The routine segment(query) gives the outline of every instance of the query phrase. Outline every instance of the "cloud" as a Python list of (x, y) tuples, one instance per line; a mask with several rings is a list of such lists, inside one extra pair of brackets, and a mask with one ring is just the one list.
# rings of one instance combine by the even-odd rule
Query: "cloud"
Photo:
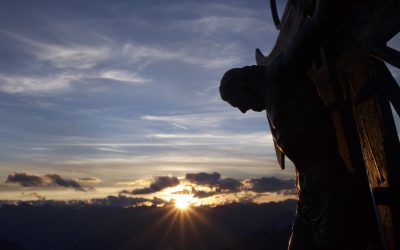
[(199, 173), (188, 173), (185, 175), (185, 179), (193, 183), (200, 185), (212, 186), (216, 185), (219, 181), (221, 177), (221, 175), (220, 174), (216, 172), (210, 173), (201, 172)]
[(171, 193), (171, 194), (175, 194), (190, 195), (192, 193), (190, 189), (185, 189), (177, 191)]
[(294, 189), (295, 187), (295, 180), (291, 179), (287, 180), (280, 179), (275, 177), (260, 177), (262, 178), (258, 178), (248, 179), (243, 182), (246, 184), (248, 190), (251, 191), (259, 193), (264, 192), (278, 192), (289, 189)]
[[(217, 44), (214, 42), (210, 48), (210, 44), (204, 45), (181, 46), (177, 48), (169, 47), (162, 47), (154, 45), (139, 45), (131, 43), (127, 43), (122, 47), (122, 52), (125, 57), (130, 58), (131, 63), (137, 63), (139, 62), (144, 65), (155, 62), (164, 61), (176, 61), (194, 65), (209, 69), (218, 69), (228, 67), (236, 64), (240, 62), (241, 58), (238, 54), (238, 44), (234, 43), (228, 44)], [(196, 50), (192, 49), (196, 46)]]
[(179, 185), (180, 182), (177, 177), (161, 176), (160, 177), (156, 177), (152, 183), (147, 187), (138, 189), (135, 189), (130, 191), (128, 190), (124, 190), (120, 191), (120, 194), (131, 194), (135, 195), (142, 194), (148, 194), (157, 192), (169, 187), (173, 187)]
[(43, 196), (37, 193), (38, 192), (33, 192), (31, 193), (30, 194), (30, 195), (38, 199), (39, 200), (45, 200), (46, 199), (45, 196)]
[(128, 197), (121, 195), (116, 196), (114, 195), (110, 195), (103, 198), (97, 198), (89, 199), (81, 200), (83, 199), (73, 200), (60, 200), (48, 199), (34, 192), (35, 193), (23, 194), (24, 195), (31, 196), (37, 199), (35, 200), (0, 200), (0, 209), (3, 204), (13, 205), (17, 205), (28, 204), (34, 206), (39, 206), (48, 205), (56, 207), (72, 207), (76, 206), (81, 207), (88, 207), (97, 206), (101, 207), (105, 206), (126, 208), (130, 207), (151, 206), (162, 206), (168, 203), (168, 202), (164, 200), (157, 197), (150, 199), (139, 197)]
[(256, 144), (255, 143), (259, 144), (260, 143), (265, 144), (269, 142), (272, 138), (271, 134), (265, 132), (247, 133), (239, 133), (241, 132), (231, 133), (222, 132), (220, 133), (184, 133), (154, 134), (146, 136), (150, 138), (165, 139), (171, 139), (188, 140), (193, 141), (201, 139), (203, 140), (207, 140), (211, 143), (212, 142), (226, 143), (228, 141), (236, 141), (236, 143), (251, 143)]
[(80, 79), (80, 76), (67, 73), (62, 73), (62, 74), (42, 76), (34, 76), (14, 75), (0, 74), (0, 91), (12, 94), (26, 94), (28, 93), (33, 95), (38, 94), (46, 94), (65, 91), (69, 89), (72, 82)]
[(209, 16), (205, 16), (198, 19), (187, 21), (179, 21), (175, 24), (182, 29), (194, 31), (206, 35), (215, 35), (231, 33), (236, 33), (241, 34), (245, 33), (250, 30), (255, 31), (264, 31), (267, 29), (272, 30), (275, 28), (271, 25), (266, 24), (262, 20), (254, 18), (249, 17), (227, 16)]
[(19, 183), (21, 186), (26, 187), (40, 187), (47, 186), (48, 184), (48, 179), (40, 176), (25, 174), (27, 173), (15, 173), (13, 174), (8, 176), (6, 182), (7, 183)]
[(185, 57), (185, 53), (181, 51), (168, 49), (160, 47), (145, 45), (139, 45), (131, 43), (127, 43), (123, 45), (122, 50), (123, 54), (130, 57), (134, 62), (144, 61), (145, 59), (153, 61), (168, 60), (178, 60)]
[(257, 193), (270, 192), (276, 192), (283, 195), (293, 195), (295, 186), (295, 180), (292, 179), (286, 180), (275, 177), (265, 177), (242, 180), (231, 178), (221, 178), (220, 174), (216, 172), (210, 173), (201, 172), (199, 173), (187, 173), (185, 177), (186, 180), (194, 184), (201, 186), (205, 186), (211, 188), (211, 190), (202, 190), (192, 186), (191, 193), (194, 197), (203, 198), (219, 194), (228, 193), (238, 193), (243, 191), (247, 192), (249, 191)]
[(247, 179), (225, 178), (221, 178), (221, 174), (217, 172), (213, 172), (209, 173), (205, 172), (199, 172), (197, 173), (186, 173), (185, 178), (181, 181), (176, 177), (171, 177), (165, 176), (155, 178), (148, 187), (130, 190), (123, 190), (118, 193), (122, 195), (126, 194), (131, 195), (138, 195), (154, 193), (162, 190), (168, 187), (172, 187), (182, 183), (185, 187), (170, 194), (173, 195), (191, 195), (195, 198), (203, 199), (213, 196), (220, 195), (219, 199), (221, 203), (230, 202), (229, 199), (244, 203), (253, 202), (269, 202), (275, 199), (284, 199), (288, 197), (292, 198), (296, 194), (295, 185), (295, 180), (291, 179), (282, 179), (275, 177), (264, 177)]
[(25, 45), (24, 51), (35, 56), (37, 60), (50, 63), (53, 67), (61, 69), (77, 69), (86, 70), (91, 68), (103, 61), (111, 57), (112, 53), (112, 47), (105, 45), (86, 45), (73, 43), (55, 44), (41, 40), (41, 41), (6, 30), (0, 29), (1, 34), (5, 35)]
[(221, 193), (239, 192), (241, 188), (242, 184), (240, 180), (235, 179), (231, 178), (225, 178), (221, 179), (221, 175), (217, 172), (209, 173), (201, 172), (199, 173), (188, 173), (185, 175), (185, 179), (192, 183), (199, 185), (207, 186), (212, 188), (215, 190), (211, 191), (197, 190), (194, 188), (192, 188), (192, 192), (195, 197), (201, 198), (210, 196)]
[(217, 194), (219, 193), (215, 191), (211, 191), (197, 190), (197, 189), (193, 187), (191, 191), (191, 195), (192, 193), (193, 197), (203, 199), (201, 198), (206, 198)]
[(102, 206), (123, 207), (128, 207), (145, 206), (143, 205), (150, 206), (157, 206), (164, 205), (165, 201), (156, 197), (152, 199), (148, 199), (139, 197), (127, 197), (122, 195), (114, 196), (111, 195), (104, 198), (100, 198), (88, 200), (90, 205), (98, 206)]
[(279, 194), (284, 195), (297, 195), (297, 192), (295, 187), (294, 187), (290, 189), (286, 189), (278, 192)]
[(100, 179), (93, 177), (84, 177), (82, 178), (77, 178), (76, 181), (81, 182), (96, 183), (100, 183), (101, 181)]
[(33, 197), (37, 199), (38, 200), (42, 201), (46, 200), (46, 197), (41, 195), (36, 192), (32, 192), (27, 194), (23, 193), (21, 194), (24, 195), (25, 195)]
[[(226, 134), (226, 131), (218, 131), (218, 134), (212, 134), (212, 129), (217, 128), (224, 126), (228, 123), (236, 122), (247, 122), (254, 119), (255, 120), (260, 121), (260, 117), (262, 117), (265, 115), (256, 112), (252, 112), (245, 115), (247, 116), (242, 116), (239, 111), (231, 108), (229, 112), (192, 112), (187, 114), (171, 115), (145, 115), (140, 118), (147, 121), (164, 123), (168, 123), (174, 127), (182, 128), (186, 130), (191, 129), (200, 129), (204, 130), (209, 131), (208, 136), (216, 137), (231, 136)], [(161, 133), (154, 136), (161, 137), (166, 137), (170, 135)], [(173, 136), (188, 136), (184, 134), (182, 135), (177, 134), (173, 134)], [(258, 136), (254, 136), (253, 140), (254, 139)], [(268, 133), (264, 133), (265, 136)]]
[(111, 48), (104, 46), (97, 47), (93, 46), (73, 45), (62, 46), (58, 45), (45, 44), (41, 44), (39, 52), (34, 52), (40, 60), (47, 61), (51, 63), (54, 67), (63, 69), (67, 68), (82, 69), (88, 69), (92, 68), (97, 64), (106, 59), (110, 57), (111, 53)]
[(24, 187), (59, 187), (72, 188), (78, 191), (87, 191), (87, 188), (80, 185), (77, 181), (73, 180), (65, 179), (60, 176), (56, 174), (48, 174), (40, 176), (23, 173), (14, 173), (7, 177), (6, 183), (17, 183)]
[(52, 94), (63, 92), (71, 89), (72, 83), (80, 81), (93, 82), (93, 79), (100, 79), (111, 80), (133, 85), (150, 82), (153, 80), (143, 76), (136, 72), (123, 70), (118, 68), (115, 63), (109, 64), (117, 60), (128, 63), (129, 59), (124, 56), (122, 50), (122, 45), (119, 46), (114, 44), (110, 45), (82, 44), (67, 41), (58, 44), (21, 35), (13, 32), (0, 29), (0, 35), (4, 35), (23, 45), (19, 50), (24, 53), (35, 66), (28, 69), (29, 74), (23, 68), (17, 73), (0, 73), (0, 91), (13, 94), (25, 94), (29, 95)]
[(27, 94), (31, 95), (52, 94), (65, 92), (71, 89), (73, 83), (81, 81), (87, 81), (91, 79), (104, 79), (116, 81), (131, 85), (136, 85), (150, 82), (153, 80), (144, 77), (135, 72), (116, 70), (109, 70), (100, 72), (70, 71), (67, 70), (59, 74), (37, 75), (22, 75), (0, 74), (0, 91), (12, 94)]
[(170, 124), (176, 127), (184, 128), (185, 129), (195, 127), (218, 127), (221, 123), (227, 119), (226, 117), (206, 114), (190, 114), (186, 115), (182, 115), (162, 116), (146, 115), (141, 117), (143, 120), (161, 122), (165, 122)]
[(152, 79), (142, 77), (137, 73), (128, 71), (118, 70), (107, 70), (109, 71), (104, 71), (99, 74), (99, 77), (102, 78), (117, 81), (123, 82), (129, 84), (138, 84), (147, 83), (152, 81)]
[(230, 178), (226, 178), (224, 179), (220, 179), (218, 182), (217, 187), (217, 191), (220, 192), (236, 192), (240, 191), (242, 185), (241, 181), (236, 179)]

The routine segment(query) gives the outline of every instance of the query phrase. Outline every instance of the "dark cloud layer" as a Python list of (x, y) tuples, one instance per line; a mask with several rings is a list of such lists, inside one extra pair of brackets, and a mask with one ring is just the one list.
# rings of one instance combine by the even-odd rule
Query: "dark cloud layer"
[(9, 175), (7, 178), (6, 183), (19, 183), (21, 186), (26, 187), (40, 187), (47, 186), (47, 182), (45, 181), (43, 177), (38, 176), (34, 175), (30, 175), (25, 173), (16, 173)]
[[(292, 195), (296, 182), (292, 179), (288, 180), (280, 179), (276, 177), (267, 177), (255, 178), (244, 180), (240, 180), (232, 178), (221, 178), (221, 174), (216, 172), (210, 173), (200, 172), (198, 173), (187, 173), (184, 178), (189, 182), (201, 186), (205, 186), (210, 188), (210, 190), (203, 190), (192, 186), (188, 191), (195, 197), (200, 198), (204, 198), (219, 194), (228, 193), (234, 193), (244, 191), (250, 191), (259, 193), (266, 192), (279, 192), (283, 194), (289, 194), (288, 189)], [(79, 191), (86, 191), (91, 189), (83, 186), (75, 180), (62, 178), (59, 174), (48, 174), (40, 176), (26, 173), (15, 173), (8, 176), (6, 183), (17, 183), (24, 187), (57, 187), (72, 188)], [(119, 192), (121, 198), (123, 194), (135, 195), (139, 195), (155, 193), (169, 187), (179, 186), (180, 182), (177, 177), (165, 176), (154, 177), (154, 179), (147, 187), (130, 190), (123, 190)], [(84, 182), (98, 182), (98, 178), (86, 177), (77, 180)]]
[(243, 191), (251, 191), (259, 193), (266, 192), (278, 192), (284, 194), (294, 194), (295, 180), (292, 179), (286, 180), (275, 177), (268, 177), (254, 178), (245, 180), (241, 180), (230, 178), (221, 178), (220, 174), (216, 172), (210, 173), (201, 172), (199, 173), (187, 173), (185, 176), (186, 180), (194, 184), (206, 186), (211, 188), (211, 191), (200, 190), (193, 187), (191, 191), (194, 197), (204, 198), (218, 194), (225, 193), (233, 193)]
[(201, 185), (212, 186), (217, 184), (221, 177), (221, 175), (220, 174), (216, 172), (210, 173), (201, 172), (199, 173), (188, 173), (185, 175), (185, 179), (195, 184)]
[(210, 173), (201, 172), (199, 173), (188, 173), (185, 175), (185, 179), (194, 184), (207, 186), (213, 188), (214, 190), (209, 192), (200, 190), (192, 189), (192, 192), (196, 198), (197, 197), (202, 198), (214, 195), (219, 193), (238, 192), (241, 190), (242, 185), (241, 181), (236, 179), (230, 178), (221, 178), (220, 174), (216, 172)]
[(198, 198), (202, 199), (200, 198), (205, 198), (218, 194), (218, 192), (214, 191), (210, 191), (198, 190), (194, 188), (193, 187), (191, 192), (193, 196), (194, 197)]
[(160, 177), (156, 177), (152, 183), (147, 187), (138, 189), (130, 190), (124, 190), (120, 191), (120, 194), (131, 194), (135, 195), (142, 194), (149, 194), (157, 192), (169, 187), (173, 187), (179, 185), (179, 181), (177, 177), (161, 176)]
[(114, 195), (110, 195), (103, 198), (96, 198), (85, 200), (48, 200), (43, 196), (36, 193), (30, 193), (25, 195), (36, 198), (33, 200), (29, 200), (25, 201), (19, 200), (20, 201), (12, 200), (0, 200), (0, 207), (10, 205), (19, 206), (30, 205), (28, 206), (38, 207), (46, 205), (56, 207), (117, 207), (121, 208), (138, 207), (159, 206), (163, 206), (169, 204), (169, 202), (160, 198), (154, 197), (150, 199), (139, 197), (128, 197), (120, 194), (116, 196)]
[(217, 191), (222, 191), (237, 192), (241, 190), (242, 184), (239, 180), (231, 178), (227, 178), (223, 179), (220, 179), (217, 184)]
[(146, 203), (147, 203), (147, 205), (151, 204), (153, 206), (161, 205), (165, 204), (165, 201), (156, 197), (152, 199), (148, 199), (137, 197), (139, 198), (133, 197), (128, 197), (121, 195), (115, 196), (111, 196), (111, 195), (104, 198), (92, 199), (90, 202), (91, 205), (97, 206), (101, 206), (122, 207), (133, 207), (140, 206)]
[(87, 188), (84, 187), (75, 180), (67, 179), (62, 178), (60, 175), (54, 174), (48, 174), (40, 176), (24, 173), (14, 173), (7, 177), (6, 183), (17, 183), (24, 187), (59, 187), (72, 188), (79, 191), (87, 191)]
[(258, 192), (258, 193), (265, 192), (279, 192), (283, 190), (292, 189), (295, 187), (295, 180), (291, 179), (287, 180), (280, 179), (275, 177), (260, 177), (262, 178), (257, 178), (249, 179), (245, 181), (246, 183), (249, 187), (249, 191)]

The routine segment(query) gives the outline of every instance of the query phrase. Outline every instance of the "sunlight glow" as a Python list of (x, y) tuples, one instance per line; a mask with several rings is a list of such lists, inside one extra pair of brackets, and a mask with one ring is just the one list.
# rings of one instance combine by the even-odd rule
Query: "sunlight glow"
[(175, 200), (175, 207), (181, 210), (184, 210), (188, 208), (191, 204), (192, 197), (188, 195), (179, 195), (174, 198)]

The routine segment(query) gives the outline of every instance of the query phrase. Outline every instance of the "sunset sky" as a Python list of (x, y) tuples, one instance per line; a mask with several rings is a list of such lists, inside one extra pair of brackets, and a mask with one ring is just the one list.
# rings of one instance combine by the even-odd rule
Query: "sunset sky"
[[(219, 81), (225, 71), (231, 68), (255, 64), (254, 50), (259, 47), (266, 55), (272, 48), (278, 34), (272, 22), (267, 1), (232, 0), (228, 1), (144, 1), (140, 0), (96, 1), (25, 1), (0, 1), (0, 200), (62, 199), (67, 200), (101, 198), (112, 196), (151, 199), (155, 197), (168, 200), (185, 195), (193, 198), (195, 204), (210, 204), (229, 201), (251, 201), (260, 202), (293, 198), (294, 170), (290, 163), (286, 170), (280, 170), (276, 162), (271, 136), (264, 113), (249, 112), (244, 115), (221, 100), (218, 91)], [(392, 42), (395, 47), (400, 44), (400, 38)], [(398, 71), (393, 71), (398, 79)]]

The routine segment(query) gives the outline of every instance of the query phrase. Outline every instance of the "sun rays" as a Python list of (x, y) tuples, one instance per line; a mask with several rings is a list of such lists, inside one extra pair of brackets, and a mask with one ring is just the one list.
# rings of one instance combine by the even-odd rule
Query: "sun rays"
[[(207, 183), (199, 177), (215, 177), (214, 173), (208, 175), (203, 173), (190, 176), (194, 181), (190, 181), (186, 178), (179, 178), (179, 184), (171, 187), (166, 187), (159, 191), (146, 194), (147, 199), (153, 198), (154, 202), (150, 202), (145, 205), (150, 217), (154, 219), (139, 232), (132, 232), (132, 236), (131, 240), (124, 249), (146, 249), (145, 243), (153, 241), (152, 235), (161, 235), (155, 243), (161, 249), (167, 248), (174, 249), (207, 249), (199, 245), (205, 242), (206, 235), (211, 235), (219, 239), (223, 239), (227, 242), (232, 239), (228, 229), (218, 225), (219, 220), (224, 220), (225, 216), (218, 207), (222, 204), (233, 203), (239, 203), (246, 199), (262, 201), (263, 197), (269, 197), (271, 200), (278, 195), (268, 191), (256, 193), (261, 189), (252, 189), (253, 185), (247, 186), (241, 184), (239, 189), (233, 189), (228, 184), (236, 184), (239, 182), (232, 179), (226, 179), (218, 177), (219, 182), (211, 181)], [(163, 181), (173, 179), (172, 178), (157, 179), (146, 186), (142, 187), (136, 190), (146, 191), (157, 188), (165, 184)], [(246, 182), (262, 183), (271, 179), (251, 179)], [(193, 242), (196, 242), (197, 246), (192, 246)], [(194, 183), (198, 179), (202, 180)]]
[[(196, 198), (188, 194), (174, 194), (168, 204), (162, 207), (150, 207), (151, 214), (152, 217), (156, 218), (153, 223), (144, 228), (140, 233), (132, 236), (132, 240), (126, 245), (127, 249), (137, 247), (141, 247), (141, 244), (151, 239), (152, 235), (162, 232), (162, 236), (157, 244), (161, 246), (169, 246), (173, 249), (184, 249), (184, 246), (191, 245), (191, 242), (197, 242), (197, 248), (206, 249), (202, 246), (205, 235), (211, 232), (221, 238), (227, 239), (225, 232), (214, 223), (210, 217), (210, 208), (196, 205)], [(175, 245), (170, 246), (172, 241)]]

